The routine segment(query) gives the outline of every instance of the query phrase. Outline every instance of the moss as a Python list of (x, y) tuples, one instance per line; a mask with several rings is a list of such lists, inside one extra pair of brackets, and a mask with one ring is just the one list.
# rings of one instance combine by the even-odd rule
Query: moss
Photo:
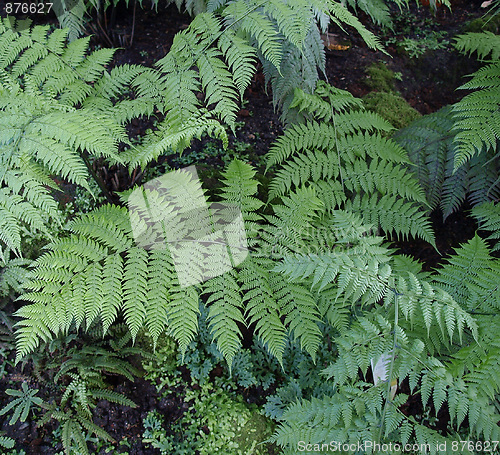
[[(189, 407), (182, 417), (174, 422), (170, 422), (170, 431), (166, 432), (164, 428), (164, 419), (158, 412), (150, 412), (144, 422), (145, 431), (143, 435), (145, 442), (156, 448), (161, 449), (161, 454), (176, 455), (196, 454), (203, 455), (212, 455), (216, 453), (220, 455), (268, 455), (275, 452), (276, 446), (264, 442), (274, 433), (275, 423), (259, 413), (258, 407), (244, 402), (242, 398), (221, 389), (213, 389), (211, 385), (207, 384), (202, 386), (198, 385), (192, 389), (185, 389), (184, 403), (189, 403)], [(179, 385), (180, 378), (165, 385), (174, 386)]]
[(367, 109), (377, 113), (392, 124), (395, 128), (399, 129), (404, 127), (411, 123), (414, 120), (421, 116), (421, 114), (409, 105), (407, 101), (398, 94), (394, 93), (378, 92), (372, 92), (362, 98)]
[(500, 13), (495, 15), (488, 15), (473, 20), (467, 23), (464, 27), (463, 32), (479, 32), (488, 31), (496, 34), (500, 34)]
[(373, 90), (377, 91), (386, 92), (390, 92), (395, 90), (395, 73), (388, 68), (385, 62), (381, 61), (380, 62), (374, 63), (367, 67), (365, 71), (367, 74), (367, 78), (365, 81), (366, 85)]
[(236, 429), (235, 443), (237, 443), (242, 454), (266, 455), (270, 453), (271, 447), (269, 444), (262, 444), (263, 440), (267, 439), (272, 435), (274, 428), (274, 423), (258, 412), (256, 407), (247, 408), (244, 404), (242, 410), (248, 417), (248, 419), (243, 427), (239, 426)]

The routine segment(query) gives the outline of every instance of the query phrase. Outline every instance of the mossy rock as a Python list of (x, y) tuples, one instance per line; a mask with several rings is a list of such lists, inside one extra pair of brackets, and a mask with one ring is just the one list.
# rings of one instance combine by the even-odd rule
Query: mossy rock
[(391, 92), (395, 90), (395, 73), (387, 67), (386, 63), (382, 61), (374, 63), (367, 67), (365, 71), (367, 75), (367, 77), (364, 82), (370, 88), (375, 91), (387, 92)]
[(421, 116), (421, 114), (408, 104), (408, 102), (402, 97), (396, 93), (380, 92), (371, 92), (362, 98), (367, 109), (377, 113), (392, 124), (397, 130), (408, 125), (413, 121)]

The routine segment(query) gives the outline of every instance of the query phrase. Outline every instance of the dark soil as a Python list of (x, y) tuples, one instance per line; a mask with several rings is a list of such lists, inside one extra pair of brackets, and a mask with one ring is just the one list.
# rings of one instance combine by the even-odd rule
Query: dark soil
[[(329, 82), (358, 96), (366, 95), (371, 90), (366, 82), (366, 69), (372, 62), (385, 61), (393, 71), (402, 73), (402, 80), (396, 82), (396, 87), (410, 104), (422, 114), (427, 114), (456, 101), (464, 94), (455, 89), (461, 83), (463, 75), (468, 74), (475, 69), (474, 60), (462, 57), (448, 49), (428, 52), (418, 59), (412, 59), (392, 46), (388, 46), (389, 55), (369, 50), (359, 37), (353, 33), (347, 37), (352, 45), (347, 51), (328, 51), (325, 77)], [(123, 48), (115, 53), (114, 64), (137, 63), (151, 66), (167, 53), (175, 33), (186, 27), (190, 20), (188, 16), (180, 14), (175, 7), (158, 6), (158, 12), (150, 9), (144, 1), (144, 10), (137, 6), (134, 33), (132, 38), (133, 10), (117, 10), (116, 25), (107, 37), (102, 33), (93, 35), (92, 42), (94, 46), (106, 46), (111, 41)], [(186, 408), (180, 396), (170, 395), (168, 399), (159, 397), (154, 386), (143, 380), (137, 378), (135, 382), (123, 381), (116, 389), (134, 401), (138, 406), (135, 410), (101, 401), (94, 410), (95, 421), (119, 441), (126, 437), (131, 446), (122, 448), (130, 454), (152, 454), (160, 452), (144, 447), (141, 438), (143, 430), (142, 420), (150, 410), (156, 409), (165, 414), (167, 420), (177, 420)], [(278, 115), (274, 112), (270, 95), (266, 93), (263, 75), (260, 71), (254, 78), (246, 96), (248, 102), (240, 112), (237, 120), (243, 123), (232, 143), (236, 140), (251, 144), (250, 161), (262, 170), (262, 157), (282, 130)], [(427, 268), (434, 267), (442, 258), (440, 254), (449, 254), (452, 248), (471, 238), (476, 227), (463, 210), (451, 216), (443, 224), (441, 213), (432, 214), (439, 252), (423, 242), (394, 242), (402, 253), (411, 254), (425, 262)], [(33, 422), (19, 423), (12, 427), (8, 426), (8, 419), (1, 417), (1, 429), (16, 439), (18, 449), (24, 449), (30, 454), (53, 454), (62, 447), (53, 448), (50, 444), (52, 425), (37, 428)], [(422, 23), (431, 21), (435, 30), (448, 32), (450, 38), (462, 30), (465, 23), (483, 13), (476, 2), (456, 1), (453, 14), (441, 8), (435, 18), (427, 10), (419, 10), (418, 15)], [(11, 353), (5, 375), (0, 381), (0, 403), (7, 403), (8, 397), (3, 391), (8, 388), (19, 388), (21, 382), (26, 381), (33, 387), (39, 388), (41, 397), (48, 400), (52, 392), (49, 383), (34, 378), (28, 365), (25, 372), (11, 366)], [(124, 169), (110, 169), (105, 176), (110, 183), (115, 172), (115, 189), (125, 189), (131, 180)], [(363, 22), (384, 40), (384, 32), (362, 18)], [(142, 134), (149, 126), (136, 122), (134, 126), (136, 134)], [(341, 30), (331, 29), (332, 33), (343, 34)], [(208, 164), (220, 166), (216, 160)], [(193, 147), (203, 147), (202, 141)], [(412, 2), (413, 13), (417, 9)]]

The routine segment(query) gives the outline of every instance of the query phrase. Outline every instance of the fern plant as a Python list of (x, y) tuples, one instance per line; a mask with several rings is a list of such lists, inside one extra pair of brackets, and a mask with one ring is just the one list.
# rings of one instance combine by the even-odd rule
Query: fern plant
[(498, 107), (500, 99), (500, 37), (489, 32), (468, 33), (457, 38), (455, 47), (461, 52), (471, 54), (475, 52), (481, 60), (488, 64), (473, 74), (471, 80), (460, 87), (460, 89), (475, 90), (453, 106), (454, 114), (457, 120), (454, 129), (459, 131), (454, 139), (458, 146), (453, 169), (456, 170), (471, 158), (477, 154), (491, 150), (493, 154), (496, 154), (500, 133), (499, 127), (500, 115)]
[(36, 424), (42, 426), (54, 419), (60, 424), (62, 444), (66, 453), (90, 454), (87, 444), (87, 435), (92, 434), (104, 441), (114, 442), (113, 438), (104, 430), (94, 423), (93, 409), (98, 401), (105, 400), (109, 402), (135, 408), (136, 404), (123, 395), (110, 389), (104, 375), (115, 375), (122, 376), (132, 381), (141, 374), (125, 358), (130, 355), (142, 353), (141, 349), (126, 347), (130, 340), (130, 336), (119, 337), (120, 330), (113, 331), (116, 340), (94, 340), (90, 346), (74, 346), (68, 349), (63, 340), (56, 340), (48, 346), (53, 360), (44, 364), (44, 373), (54, 377), (49, 379), (56, 391), (55, 396), (47, 401), (38, 396), (38, 389), (31, 389), (25, 381), (20, 390), (7, 389), (7, 394), (15, 398), (0, 410), (0, 416), (14, 411), (8, 425), (14, 425), (19, 419), (23, 423), (37, 407), (44, 412)]
[[(241, 343), (240, 323), (255, 324), (257, 333), (273, 355), (281, 359), (288, 329), (314, 357), (322, 337), (317, 324), (320, 313), (313, 294), (302, 286), (287, 285), (281, 273), (274, 270), (276, 260), (308, 248), (332, 247), (338, 242), (361, 241), (363, 246), (353, 249), (353, 253), (380, 247), (365, 242), (359, 235), (367, 230), (356, 226), (356, 215), (370, 197), (378, 196), (386, 212), (380, 219), (384, 229), (406, 235), (417, 233), (433, 242), (432, 233), (423, 215), (415, 215), (417, 206), (409, 202), (402, 203), (407, 215), (391, 210), (395, 195), (419, 202), (423, 200), (423, 194), (414, 180), (404, 177), (396, 163), (405, 162), (404, 151), (384, 138), (375, 137), (365, 153), (358, 158), (357, 144), (369, 136), (357, 132), (374, 119), (382, 130), (390, 128), (384, 121), (370, 113), (356, 112), (338, 116), (339, 134), (344, 128), (346, 137), (337, 137), (346, 156), (346, 171), (324, 161), (326, 169), (316, 169), (311, 158), (303, 168), (309, 172), (296, 178), (286, 176), (287, 168), (277, 174), (270, 187), (272, 193), (280, 196), (282, 202), (273, 206), (274, 214), (263, 217), (259, 212), (262, 203), (255, 198), (257, 187), (252, 168), (237, 160), (230, 164), (224, 176), (225, 185), (221, 194), (221, 201), (232, 205), (242, 213), (248, 235), (248, 243), (251, 253), (239, 267), (206, 282), (203, 288), (208, 295), (210, 326), (220, 349), (230, 364)], [(196, 279), (204, 273), (199, 264), (210, 263), (210, 250), (191, 249), (188, 256), (173, 257), (156, 225), (180, 239), (192, 236), (174, 219), (163, 219), (163, 225), (156, 224), (162, 215), (180, 207), (188, 194), (197, 193), (189, 188), (194, 184), (189, 173), (177, 171), (178, 184), (171, 186), (166, 199), (161, 188), (147, 191), (147, 197), (159, 207), (141, 214), (145, 224), (138, 244), (134, 242), (134, 232), (125, 208), (105, 206), (73, 221), (69, 226), (70, 236), (53, 242), (48, 247), (49, 251), (38, 260), (23, 299), (33, 303), (21, 308), (17, 315), (22, 316), (18, 332), (18, 360), (35, 348), (39, 342), (74, 328), (89, 328), (96, 323), (106, 331), (122, 311), (133, 338), (144, 325), (155, 342), (165, 328), (180, 343), (181, 352), (193, 338), (197, 328), (199, 290), (194, 286), (182, 287), (176, 274), (180, 262), (190, 261), (184, 270)], [(317, 124), (317, 135), (310, 135), (311, 147), (335, 146), (335, 130), (329, 130), (326, 124)], [(298, 132), (292, 128), (271, 152), (271, 160), (301, 148), (289, 139)], [(357, 172), (358, 179), (344, 183), (354, 196), (352, 200), (341, 194), (341, 182), (318, 180), (322, 177), (348, 175), (349, 166)], [(337, 185), (338, 203), (328, 195), (328, 185)], [(343, 227), (341, 232), (328, 234), (327, 226), (333, 222)], [(375, 212), (367, 212), (368, 223), (374, 220), (378, 223)], [(374, 157), (369, 166), (361, 162), (368, 156)], [(132, 210), (132, 225), (141, 224)], [(306, 187), (311, 174), (314, 184)], [(315, 125), (307, 131), (314, 133)], [(346, 212), (339, 211), (341, 204)]]
[(500, 43), (498, 37), (489, 32), (461, 34), (456, 40), (455, 46), (460, 52), (469, 54), (476, 53), (481, 60), (488, 64), (472, 74), (472, 79), (458, 89), (475, 90), (453, 105), (445, 107), (435, 113), (425, 116), (394, 135), (394, 139), (406, 149), (412, 162), (417, 166), (413, 169), (427, 194), (427, 198), (431, 209), (440, 207), (445, 218), (458, 209), (467, 197), (473, 206), (495, 200), (499, 198), (499, 173), (497, 148), (500, 137), (498, 105), (500, 101), (499, 81), (500, 69), (498, 50)]
[(417, 177), (426, 194), (430, 210), (440, 208), (445, 219), (451, 214), (460, 208), (466, 199), (473, 205), (497, 199), (500, 194), (498, 177), (499, 169), (497, 160), (492, 158), (491, 153), (482, 153), (474, 156), (454, 171), (455, 159), (460, 150), (454, 133), (455, 119), (453, 112), (453, 107), (447, 106), (435, 113), (424, 116), (393, 135), (393, 139), (406, 150), (410, 159), (413, 164), (409, 168)]
[[(429, 207), (424, 190), (406, 168), (412, 164), (406, 151), (386, 134), (393, 128), (377, 115), (364, 111), (359, 100), (340, 90), (318, 82), (314, 93), (295, 88), (288, 101), (298, 123), (289, 126), (268, 153), (268, 169), (273, 171), (267, 206), (257, 198), (258, 182), (252, 166), (236, 159), (227, 166), (218, 200), (222, 208), (203, 209), (208, 202), (198, 181), (186, 170), (170, 173), (156, 184), (122, 193), (122, 206), (107, 204), (72, 219), (34, 263), (20, 299), (28, 303), (17, 312), (17, 362), (35, 350), (41, 343), (80, 329), (106, 335), (117, 321), (123, 319), (133, 341), (147, 331), (155, 345), (163, 333), (174, 338), (183, 354), (198, 332), (200, 297), (207, 302), (206, 324), (230, 368), (242, 344), (241, 326), (249, 326), (280, 366), (290, 337), (315, 360), (323, 340), (322, 323), (330, 324), (333, 334), (331, 341), (338, 355), (324, 370), (326, 394), (299, 400), (284, 409), (274, 439), (286, 453), (296, 453), (301, 440), (313, 444), (367, 441), (430, 444), (432, 454), (444, 442), (450, 449), (466, 419), (470, 439), (500, 439), (495, 399), (498, 392), (498, 332), (490, 317), (498, 313), (499, 264), (479, 236), (458, 250), (443, 268), (433, 274), (421, 272), (421, 265), (407, 257), (396, 255), (382, 234), (401, 237), (418, 236), (434, 245), (434, 235), (424, 211)], [(320, 8), (315, 5), (272, 1), (265, 4), (240, 1), (206, 3), (212, 10), (198, 14), (188, 29), (177, 35), (170, 52), (158, 64), (159, 70), (128, 66), (105, 70), (113, 51), (96, 51), (85, 59), (86, 39), (64, 46), (64, 32), (48, 33), (44, 26), (17, 33), (5, 25), (0, 36), (0, 98), (3, 108), (0, 157), (6, 165), (5, 189), (19, 196), (5, 200), (21, 205), (25, 200), (40, 210), (25, 181), (15, 184), (14, 177), (32, 166), (37, 172), (36, 187), (48, 201), (51, 172), (85, 187), (90, 156), (143, 169), (161, 155), (183, 151), (193, 138), (205, 132), (227, 139), (222, 123), (233, 124), (238, 103), (253, 73), (256, 58), (262, 58), (270, 81), (287, 68), (287, 55), (294, 65), (305, 45), (313, 51), (317, 34), (309, 23)], [(47, 417), (62, 421), (65, 449), (76, 443), (80, 453), (86, 453), (85, 431), (110, 439), (89, 419), (93, 401), (103, 397), (100, 377), (86, 362), (91, 355), (98, 365), (123, 373), (133, 373), (114, 356), (89, 347), (66, 362), (62, 370), (69, 380), (61, 402), (45, 406)], [(231, 225), (236, 213), (245, 227), (247, 253), (237, 265), (222, 266), (213, 220), (218, 217), (232, 241), (241, 233)], [(436, 413), (447, 404), (451, 425), (444, 435), (421, 417), (403, 412), (403, 405), (416, 395)], [(146, 135), (138, 145), (130, 145), (124, 127), (132, 116), (149, 115), (156, 108), (165, 116), (158, 129)], [(341, 3), (330, 2), (327, 7), (333, 21), (354, 26), (376, 48), (378, 42)], [(42, 227), (13, 211), (1, 240), (12, 250), (20, 249), (20, 221), (34, 229)], [(374, 364), (383, 362), (381, 381), (372, 381)], [(292, 93), (286, 77), (276, 96)], [(9, 406), (5, 412), (34, 400), (33, 395)], [(137, 96), (119, 100), (121, 91), (132, 89)], [(90, 135), (87, 115), (100, 124)], [(475, 342), (489, 332), (487, 347)], [(463, 151), (459, 137), (455, 159)], [(494, 219), (484, 226), (496, 231)], [(306, 23), (293, 21), (303, 13)], [(450, 162), (445, 140), (444, 160)], [(40, 150), (31, 143), (39, 136)], [(394, 395), (393, 381), (402, 389)], [(203, 91), (203, 102), (194, 94)]]
[(19, 254), (22, 227), (27, 226), (31, 231), (40, 230), (50, 236), (47, 225), (62, 222), (57, 202), (51, 194), (59, 189), (52, 176), (57, 176), (90, 190), (88, 179), (95, 175), (89, 159), (105, 158), (110, 163), (122, 162), (118, 152), (119, 143), (128, 142), (124, 124), (133, 117), (149, 113), (155, 104), (140, 99), (117, 101), (119, 94), (138, 74), (138, 67), (120, 67), (108, 74), (104, 67), (112, 58), (114, 50), (102, 49), (86, 55), (89, 39), (80, 39), (66, 46), (67, 31), (57, 30), (48, 34), (49, 26), (38, 26), (18, 32), (11, 28), (11, 24), (6, 18), (0, 25), (0, 109), (2, 113), (0, 123), (0, 159), (2, 171), (0, 175), (1, 190), (0, 195), (0, 241)]
[[(389, 131), (393, 128), (378, 115), (360, 109), (343, 112), (346, 106), (359, 105), (359, 101), (335, 88), (329, 92), (325, 84), (320, 84), (316, 98), (297, 92), (295, 104), (311, 116), (310, 122), (303, 125), (295, 125), (288, 129), (269, 152), (268, 167), (283, 163), (269, 187), (270, 201), (306, 184), (314, 190), (328, 212), (341, 208), (361, 215), (367, 224), (379, 226), (387, 232), (394, 231), (398, 236), (417, 235), (432, 243), (433, 237), (429, 223), (419, 211), (418, 204), (425, 204), (425, 196), (417, 181), (408, 174), (404, 166), (409, 161), (404, 150), (391, 140), (383, 137), (380, 132)], [(332, 106), (328, 112), (329, 98), (337, 98), (341, 103), (339, 112)], [(319, 122), (312, 118), (316, 114), (323, 120)]]
[(498, 203), (488, 202), (479, 205), (473, 208), (472, 215), (478, 222), (481, 230), (490, 231), (491, 235), (486, 240), (493, 241), (492, 251), (494, 252), (500, 250), (500, 245), (497, 240), (500, 238), (500, 207)]

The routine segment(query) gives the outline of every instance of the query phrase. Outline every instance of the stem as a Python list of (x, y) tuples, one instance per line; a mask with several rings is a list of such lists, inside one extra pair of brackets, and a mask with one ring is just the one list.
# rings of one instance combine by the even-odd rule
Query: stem
[(133, 20), (131, 33), (130, 42), (129, 46), (132, 46), (134, 37), (135, 26), (136, 18), (136, 8), (137, 0), (134, 0), (133, 15)]
[(98, 176), (90, 162), (88, 155), (86, 151), (82, 150), (80, 154), (89, 172), (92, 176), (94, 180), (98, 185), (101, 190), (109, 203), (113, 204), (114, 202), (111, 194), (100, 177)]
[(394, 333), (392, 353), (391, 356), (390, 368), (387, 379), (387, 386), (386, 397), (383, 411), (381, 419), (380, 427), (376, 442), (379, 444), (382, 438), (383, 427), (387, 410), (390, 401), (391, 386), (393, 371), (394, 371), (395, 355), (397, 344), (397, 338), (398, 316), (398, 295), (396, 292), (394, 296), (395, 308)]

